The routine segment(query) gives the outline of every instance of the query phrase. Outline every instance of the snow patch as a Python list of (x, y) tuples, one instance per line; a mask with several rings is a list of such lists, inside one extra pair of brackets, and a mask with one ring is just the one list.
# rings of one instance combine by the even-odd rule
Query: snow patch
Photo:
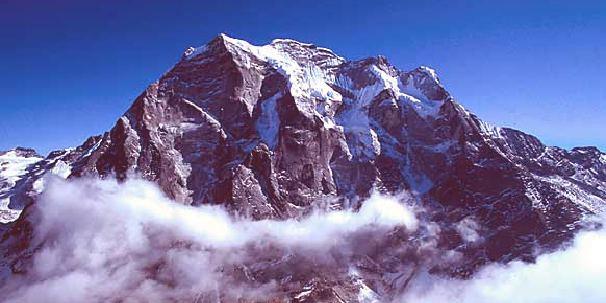
[[(414, 82), (412, 79), (405, 85), (399, 80), (399, 88), (398, 92), (402, 95), (403, 99), (409, 102), (417, 112), (421, 116), (425, 118), (430, 117), (436, 116), (438, 113), (440, 108), (443, 104), (443, 100), (431, 100), (425, 96), (425, 94), (418, 88), (414, 86)], [(413, 77), (411, 74), (409, 77)]]
[(421, 90), (414, 86), (413, 81), (408, 81), (407, 85), (404, 85), (398, 77), (390, 75), (386, 72), (376, 66), (372, 66), (371, 70), (379, 79), (380, 81), (378, 93), (379, 92), (385, 89), (389, 89), (393, 91), (398, 99), (411, 105), (420, 116), (426, 118), (436, 116), (438, 113), (440, 108), (443, 104), (443, 100), (429, 100)]
[(15, 151), (10, 151), (0, 156), (0, 180), (8, 183), (8, 187), (14, 186), (17, 181), (27, 172), (26, 169), (31, 165), (42, 160), (42, 158), (38, 157), (25, 157), (21, 156)]
[(355, 268), (349, 268), (349, 276), (353, 279), (354, 283), (358, 288), (358, 293), (357, 298), (359, 303), (378, 303), (380, 302), (378, 294), (369, 287), (366, 284), (360, 276), (358, 272)]
[[(324, 99), (341, 99), (340, 94), (335, 91), (326, 83), (328, 78), (323, 69), (310, 63), (308, 65), (302, 66), (288, 53), (279, 49), (273, 44), (261, 46), (255, 46), (245, 41), (235, 39), (225, 36), (225, 41), (240, 48), (253, 55), (260, 60), (268, 63), (282, 74), (288, 79), (288, 85), (292, 95), (295, 97), (312, 97)], [(336, 63), (340, 59), (336, 59)]]
[[(221, 138), (227, 138), (227, 135), (223, 129), (221, 122), (212, 116), (197, 105), (189, 100), (183, 99), (182, 102), (183, 102), (198, 112), (202, 116), (204, 121), (220, 131)], [(197, 129), (202, 126), (200, 123), (196, 123), (188, 121), (185, 121), (180, 124), (181, 129), (185, 131), (191, 131)]]
[(71, 174), (72, 168), (69, 164), (61, 160), (57, 160), (57, 161), (51, 169), (50, 172), (52, 174), (60, 177), (64, 179), (66, 179)]
[[(67, 179), (71, 175), (72, 169), (71, 165), (61, 160), (56, 160), (52, 166), (52, 168), (46, 173), (48, 174), (59, 177), (63, 179)], [(45, 184), (45, 177), (39, 177), (32, 185), (33, 191), (39, 194), (44, 190)]]
[(81, 158), (85, 158), (89, 156), (95, 151), (98, 149), (101, 144), (103, 140), (101, 139), (98, 140), (98, 141), (81, 156)]
[[(334, 82), (334, 76), (327, 73), (325, 69), (315, 64), (311, 59), (311, 55), (306, 53), (300, 54), (291, 54), (284, 43), (294, 43), (309, 48), (310, 51), (317, 51), (319, 49), (310, 44), (306, 44), (286, 39), (278, 39), (273, 41), (272, 44), (260, 46), (253, 45), (245, 41), (236, 39), (223, 35), (222, 37), (227, 47), (232, 51), (241, 54), (241, 62), (245, 67), (250, 68), (253, 63), (253, 57), (257, 60), (268, 64), (280, 73), (285, 76), (290, 93), (295, 97), (297, 107), (305, 114), (310, 116), (317, 112), (314, 107), (314, 100), (331, 104), (333, 102), (342, 100), (342, 96), (332, 88), (328, 83)], [(332, 58), (328, 58), (322, 63), (336, 66), (344, 62), (343, 58), (335, 55), (331, 50)], [(308, 60), (297, 60), (294, 55), (309, 56)], [(194, 54), (204, 50), (196, 50), (190, 51)], [(318, 51), (327, 52), (326, 50), (322, 49)]]
[[(335, 118), (336, 122), (343, 127), (352, 156), (365, 159), (373, 159), (381, 152), (380, 145), (376, 132), (370, 126), (370, 122), (368, 110), (372, 101), (384, 88), (383, 83), (377, 83), (360, 89), (352, 91), (354, 98), (347, 98), (343, 100), (344, 105), (342, 110)], [(345, 76), (341, 75), (337, 80), (337, 84), (346, 87), (353, 87), (352, 80)]]
[(577, 185), (559, 176), (544, 177), (535, 175), (536, 179), (552, 184), (553, 188), (561, 194), (573, 202), (583, 207), (596, 214), (606, 214), (606, 205), (603, 199), (592, 194), (582, 189)]
[(503, 138), (501, 134), (501, 128), (483, 120), (478, 119), (479, 121), (479, 126), (481, 133), (485, 134), (486, 135), (490, 138), (496, 139), (497, 138)]
[(10, 199), (8, 198), (2, 198), (4, 199), (0, 199), (0, 224), (4, 224), (15, 221), (20, 215), (21, 211), (23, 210), (18, 210), (12, 209), (9, 207)]
[(184, 51), (183, 55), (186, 60), (190, 60), (207, 50), (207, 46), (203, 46), (199, 47), (190, 47)]
[(40, 157), (27, 157), (21, 156), (15, 151), (10, 151), (0, 156), (0, 224), (11, 222), (15, 220), (19, 217), (21, 210), (15, 209), (11, 209), (9, 206), (11, 197), (14, 195), (13, 188), (22, 177), (26, 174), (29, 167), (42, 160)]
[(439, 79), (435, 70), (427, 66), (420, 66), (419, 69), (427, 74), (432, 78), (435, 83), (439, 83)]
[(293, 297), (298, 300), (299, 300), (303, 299), (307, 297), (313, 292), (313, 288), (310, 286), (305, 286), (302, 291), (298, 294)]
[(261, 114), (256, 123), (256, 129), (262, 141), (268, 145), (270, 149), (274, 149), (277, 143), (280, 123), (279, 115), (277, 109), (277, 100), (282, 97), (279, 93), (261, 102)]

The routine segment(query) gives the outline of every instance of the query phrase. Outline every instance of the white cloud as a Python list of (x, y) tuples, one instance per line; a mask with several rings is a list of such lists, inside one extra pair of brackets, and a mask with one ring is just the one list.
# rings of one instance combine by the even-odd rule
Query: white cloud
[[(334, 268), (355, 269), (351, 257), (375, 250), (379, 239), (399, 227), (421, 234), (410, 248), (424, 258), (420, 264), (429, 268), (438, 263), (444, 265), (456, 256), (455, 252), (438, 250), (435, 241), (441, 230), (435, 223), (418, 221), (411, 209), (396, 198), (374, 195), (357, 211), (316, 212), (301, 220), (271, 221), (235, 220), (220, 207), (210, 206), (193, 207), (178, 204), (166, 198), (154, 184), (139, 180), (132, 180), (119, 184), (114, 181), (84, 180), (67, 181), (51, 179), (45, 192), (37, 203), (33, 214), (36, 225), (32, 244), (44, 244), (34, 254), (26, 275), (14, 276), (0, 290), (1, 302), (103, 302), (119, 300), (123, 302), (208, 301), (233, 301), (239, 298), (262, 300), (277, 294), (276, 281), (241, 278), (248, 275), (242, 267), (294, 257), (292, 264), (287, 262), (277, 270), (297, 271), (288, 266), (327, 266), (328, 270)], [(535, 264), (515, 262), (508, 265), (488, 265), (470, 280), (447, 279), (421, 273), (412, 280), (405, 292), (396, 302), (452, 302), (589, 303), (606, 302), (606, 231), (593, 231), (579, 234), (569, 249), (539, 256)], [(454, 226), (467, 242), (481, 241), (477, 224), (469, 218)], [(399, 254), (391, 251), (382, 251), (388, 261)], [(374, 294), (360, 275), (361, 289)], [(282, 272), (269, 275), (277, 279), (289, 275)]]
[(400, 300), (404, 302), (460, 302), (471, 303), (490, 302), (497, 303), (501, 302), (536, 303), (602, 303), (606, 301), (606, 232), (602, 230), (579, 233), (572, 246), (564, 250), (539, 256), (534, 264), (515, 262), (505, 265), (491, 265), (483, 269), (473, 278), (469, 280), (456, 280), (438, 279), (427, 275), (417, 279), (412, 287)]
[(285, 250), (306, 250), (321, 256), (330, 250), (348, 246), (348, 236), (360, 232), (371, 232), (380, 236), (400, 225), (412, 231), (418, 224), (413, 213), (394, 198), (373, 196), (357, 212), (347, 211), (317, 212), (302, 220), (272, 221), (233, 220), (223, 209), (215, 206), (192, 207), (175, 203), (165, 198), (155, 185), (141, 180), (131, 180), (121, 184), (114, 181), (86, 180), (67, 181), (52, 180), (33, 210), (36, 224), (33, 244), (44, 244), (34, 255), (33, 263), (26, 276), (15, 276), (0, 290), (5, 302), (106, 302), (119, 298), (128, 302), (191, 301), (202, 296), (207, 299), (220, 293), (225, 298), (263, 298), (274, 286), (272, 282), (242, 284), (225, 273), (252, 258), (262, 258), (259, 247), (275, 247)]

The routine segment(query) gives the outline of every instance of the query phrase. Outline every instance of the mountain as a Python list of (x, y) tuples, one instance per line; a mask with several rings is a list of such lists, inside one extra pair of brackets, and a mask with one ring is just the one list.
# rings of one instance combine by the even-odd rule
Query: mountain
[[(606, 155), (594, 147), (579, 147), (569, 150), (545, 145), (535, 137), (517, 130), (492, 126), (461, 106), (443, 86), (434, 70), (423, 66), (410, 71), (400, 71), (381, 56), (350, 62), (328, 49), (287, 39), (278, 39), (267, 45), (257, 46), (221, 34), (203, 47), (187, 49), (177, 64), (143, 92), (108, 132), (88, 139), (78, 148), (53, 152), (43, 159), (30, 150), (20, 149), (0, 154), (0, 205), (4, 226), (0, 229), (5, 266), (15, 273), (20, 271), (36, 223), (28, 220), (28, 210), (44, 186), (42, 176), (49, 172), (65, 178), (96, 177), (126, 179), (136, 175), (158, 184), (167, 196), (180, 203), (192, 205), (215, 204), (224, 206), (235, 216), (279, 220), (304, 217), (319, 206), (331, 209), (356, 208), (374, 189), (386, 194), (409, 193), (426, 210), (425, 215), (440, 226), (441, 232), (437, 240), (438, 247), (460, 253), (464, 258), (454, 266), (434, 266), (431, 271), (462, 278), (469, 277), (483, 265), (518, 260), (533, 262), (537, 250), (553, 250), (570, 240), (577, 231), (590, 226), (590, 217), (606, 210)], [(362, 288), (387, 296), (392, 288), (405, 288), (407, 284), (385, 274), (394, 266), (384, 254), (370, 255), (360, 282), (326, 270), (298, 277), (306, 288), (291, 292), (293, 301), (351, 301)], [(482, 242), (468, 241), (459, 226), (471, 218)], [(381, 248), (385, 251), (403, 246), (405, 242), (391, 241)], [(265, 269), (250, 274), (258, 279), (269, 272)], [(278, 275), (289, 263), (281, 263), (273, 274)]]

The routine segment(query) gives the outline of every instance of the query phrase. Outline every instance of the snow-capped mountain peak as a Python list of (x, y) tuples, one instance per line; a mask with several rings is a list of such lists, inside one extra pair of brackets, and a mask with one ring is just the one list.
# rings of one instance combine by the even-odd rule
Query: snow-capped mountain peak
[[(221, 34), (204, 46), (187, 49), (177, 64), (146, 89), (108, 132), (90, 138), (73, 150), (53, 152), (48, 157), (14, 161), (21, 168), (5, 170), (23, 182), (4, 182), (2, 194), (8, 192), (24, 206), (34, 203), (44, 174), (49, 171), (70, 179), (86, 176), (124, 180), (135, 175), (157, 184), (167, 196), (176, 202), (191, 205), (220, 204), (235, 216), (259, 220), (301, 219), (318, 209), (358, 209), (361, 202), (374, 191), (388, 194), (407, 193), (437, 227), (432, 245), (459, 257), (454, 264), (430, 268), (433, 272), (467, 278), (485, 264), (509, 262), (513, 260), (531, 261), (537, 249), (553, 249), (571, 239), (575, 232), (585, 227), (587, 218), (604, 210), (606, 203), (606, 155), (594, 148), (582, 147), (570, 151), (545, 145), (537, 138), (516, 130), (491, 126), (461, 106), (444, 87), (434, 69), (424, 66), (408, 71), (399, 70), (380, 55), (350, 62), (328, 49), (288, 39), (277, 39), (266, 45), (258, 46)], [(400, 248), (417, 243), (413, 235), (396, 230), (378, 253), (355, 257), (355, 270), (318, 269), (322, 282), (297, 272), (286, 278), (278, 274), (293, 261), (287, 258), (261, 262), (246, 268), (243, 275), (253, 282), (268, 278), (292, 300), (304, 298), (338, 302), (340, 296), (333, 291), (324, 291), (323, 285), (339, 285), (353, 302), (363, 290), (371, 298), (389, 295), (408, 275), (393, 274), (390, 270), (406, 268), (411, 277), (417, 270), (405, 262), (422, 250), (419, 246), (410, 254)], [(29, 218), (27, 212), (9, 227), (5, 233), (21, 231)], [(15, 159), (16, 152), (0, 156)]]

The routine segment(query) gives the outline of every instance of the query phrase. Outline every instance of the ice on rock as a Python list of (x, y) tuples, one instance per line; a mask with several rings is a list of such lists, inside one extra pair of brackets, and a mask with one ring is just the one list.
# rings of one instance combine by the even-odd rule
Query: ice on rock
[(487, 135), (488, 137), (493, 138), (502, 138), (501, 132), (501, 128), (497, 127), (490, 123), (483, 120), (480, 120), (479, 126), (482, 133)]
[(16, 184), (27, 172), (28, 167), (42, 160), (42, 158), (35, 156), (28, 157), (20, 155), (17, 151), (13, 150), (0, 155), (0, 185), (3, 185), (0, 188), (0, 223), (5, 223), (13, 221), (19, 217), (21, 210), (15, 209), (11, 209), (9, 206), (11, 197), (14, 196), (12, 192)]
[(28, 157), (19, 155), (16, 151), (10, 151), (0, 156), (0, 178), (6, 181), (13, 186), (26, 172), (27, 167), (43, 159), (39, 157)]
[[(342, 96), (328, 84), (334, 82), (334, 76), (327, 73), (324, 66), (318, 66), (319, 64), (336, 66), (346, 61), (325, 48), (318, 48), (311, 44), (307, 44), (288, 39), (276, 39), (271, 44), (260, 46), (253, 45), (245, 41), (232, 38), (222, 33), (221, 38), (229, 49), (242, 55), (243, 64), (248, 68), (252, 63), (251, 55), (257, 60), (268, 64), (284, 76), (288, 82), (288, 88), (291, 94), (296, 99), (296, 104), (303, 113), (312, 116), (318, 113), (310, 100), (316, 99), (329, 103), (342, 100)], [(319, 62), (311, 61), (311, 52), (323, 52), (329, 56), (326, 60)], [(207, 47), (203, 46), (199, 48), (190, 49), (186, 50), (186, 58), (191, 58), (205, 51)], [(304, 56), (309, 60), (299, 60), (298, 56)]]
[(439, 79), (435, 70), (429, 67), (425, 66), (420, 66), (419, 69), (424, 72), (428, 74), (432, 78), (435, 83), (439, 83)]
[(277, 143), (280, 122), (277, 109), (277, 100), (282, 96), (279, 94), (277, 94), (261, 102), (261, 115), (257, 121), (256, 126), (257, 131), (260, 136), (262, 141), (268, 145), (270, 149), (274, 149)]

